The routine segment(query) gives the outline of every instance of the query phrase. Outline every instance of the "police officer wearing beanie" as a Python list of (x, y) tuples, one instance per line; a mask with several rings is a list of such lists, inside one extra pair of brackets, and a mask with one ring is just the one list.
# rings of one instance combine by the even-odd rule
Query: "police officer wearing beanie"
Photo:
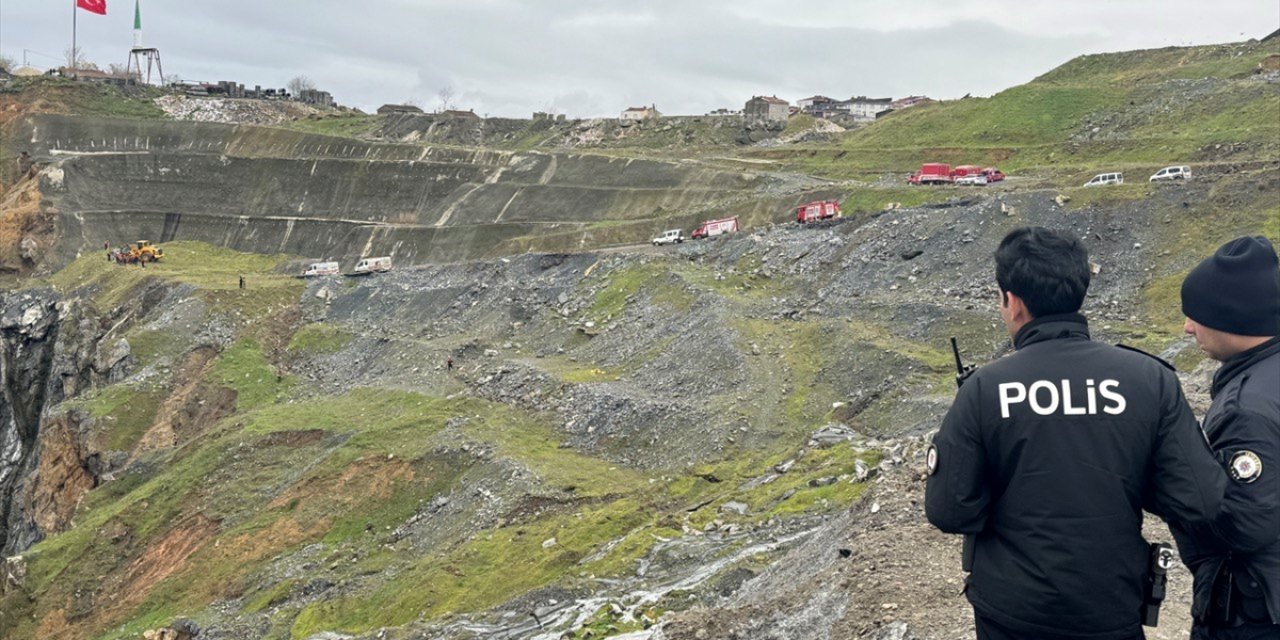
[(1091, 341), (1086, 318), (1079, 314), (1090, 280), (1087, 252), (1079, 238), (1044, 228), (1019, 228), (1006, 235), (995, 254), (996, 279), (1002, 295), (1000, 313), (1017, 351), (977, 370), (961, 388), (928, 453), (927, 519), (942, 531), (974, 536), (973, 557), (965, 592), (975, 611), (978, 639), (1123, 640), (1142, 638), (1141, 617), (1150, 551), (1141, 534), (1143, 507), (1171, 521), (1204, 522), (1218, 513), (1227, 478), (1208, 447), (1170, 366), (1148, 355)]
[(1221, 514), (1211, 526), (1172, 526), (1183, 559), (1195, 576), (1192, 638), (1222, 640), (1280, 639), (1280, 336), (1280, 261), (1270, 241), (1262, 237), (1242, 237), (1228, 243), (1190, 272), (1181, 288), (1182, 308), (1187, 319), (1184, 327), (1209, 357), (1222, 362), (1211, 386), (1213, 401), (1203, 423), (1210, 444), (1230, 476)]

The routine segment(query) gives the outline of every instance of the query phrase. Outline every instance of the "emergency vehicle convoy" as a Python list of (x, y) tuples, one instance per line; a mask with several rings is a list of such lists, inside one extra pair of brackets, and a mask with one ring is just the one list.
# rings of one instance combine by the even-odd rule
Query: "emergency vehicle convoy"
[(960, 165), (952, 169), (948, 163), (924, 163), (920, 169), (909, 176), (907, 182), (911, 185), (938, 184), (962, 184), (981, 185), (1004, 180), (1006, 175), (997, 168), (991, 167), (984, 168), (974, 165)]
[[(842, 215), (838, 200), (816, 200), (798, 206), (795, 210), (797, 223), (806, 224), (823, 220), (840, 218)], [(694, 240), (704, 239), (740, 230), (739, 218), (735, 216), (720, 219), (706, 220), (693, 230), (689, 237)], [(663, 232), (649, 241), (655, 246), (682, 243), (684, 239), (680, 229), (672, 229)]]

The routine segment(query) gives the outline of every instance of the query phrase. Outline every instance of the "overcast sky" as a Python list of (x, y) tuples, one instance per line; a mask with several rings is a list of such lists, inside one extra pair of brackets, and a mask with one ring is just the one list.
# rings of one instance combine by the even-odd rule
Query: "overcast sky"
[[(534, 110), (553, 110), (573, 117), (615, 115), (626, 107), (654, 104), (666, 114), (700, 114), (719, 107), (739, 108), (754, 94), (773, 94), (792, 101), (811, 95), (893, 97), (922, 94), (941, 98), (989, 94), (1029, 80), (1079, 54), (1260, 38), (1280, 28), (1280, 2), (1273, 0), (946, 0), (366, 0), (142, 0), (146, 45), (161, 48), (165, 71), (190, 81), (234, 79), (247, 85), (282, 86), (293, 76), (306, 74), (343, 104), (370, 110), (386, 102), (413, 101), (430, 110), (438, 106), (440, 88), (452, 87), (456, 106), (488, 115), (526, 117)], [(31, 65), (50, 68), (70, 45), (72, 0), (0, 0), (0, 51), (20, 63), (27, 48)], [(133, 0), (109, 0), (107, 17), (79, 12), (79, 44), (86, 57), (102, 66), (124, 63), (132, 42)]]

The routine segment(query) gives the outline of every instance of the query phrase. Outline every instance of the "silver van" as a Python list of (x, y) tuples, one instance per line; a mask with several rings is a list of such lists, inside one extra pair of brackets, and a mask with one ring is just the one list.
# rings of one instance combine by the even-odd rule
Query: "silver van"
[(1108, 185), (1116, 185), (1124, 183), (1123, 173), (1116, 172), (1114, 173), (1105, 173), (1096, 175), (1082, 186), (1085, 187), (1090, 187)]
[(1154, 174), (1149, 178), (1149, 182), (1180, 180), (1190, 179), (1192, 175), (1190, 167), (1186, 166), (1169, 166), (1161, 169)]

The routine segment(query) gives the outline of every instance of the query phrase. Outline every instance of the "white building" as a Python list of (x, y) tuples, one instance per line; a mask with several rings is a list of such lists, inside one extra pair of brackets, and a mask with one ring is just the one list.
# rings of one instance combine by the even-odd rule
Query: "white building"
[(868, 98), (864, 96), (858, 96), (842, 103), (840, 108), (854, 118), (860, 120), (874, 120), (877, 114), (892, 109), (893, 98)]

